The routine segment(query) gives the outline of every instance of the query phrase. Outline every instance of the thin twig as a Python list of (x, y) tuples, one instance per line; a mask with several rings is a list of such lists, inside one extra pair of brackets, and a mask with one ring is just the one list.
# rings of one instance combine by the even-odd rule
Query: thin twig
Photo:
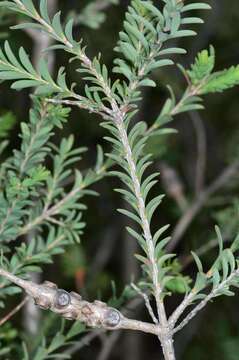
[(142, 292), (140, 288), (135, 285), (136, 284), (131, 283), (132, 288), (144, 299), (145, 305), (151, 317), (151, 318), (155, 324), (158, 324), (158, 319), (155, 317), (154, 312), (150, 303), (148, 295)]
[(117, 331), (118, 332), (114, 332), (109, 335), (105, 342), (105, 344), (99, 354), (96, 360), (107, 360), (112, 350), (112, 349), (118, 340), (119, 336), (119, 332)]
[[(171, 316), (170, 315), (169, 321), (172, 327), (174, 327), (176, 322), (187, 307), (192, 303), (193, 299), (196, 294), (194, 292), (190, 292), (190, 293), (185, 295), (184, 299), (181, 303), (175, 310)], [(195, 251), (195, 252), (198, 256), (202, 256), (210, 250), (217, 246), (218, 246), (218, 239), (212, 239), (209, 243), (205, 244)], [(182, 264), (184, 270), (194, 259), (192, 255), (186, 257)], [(224, 240), (224, 242), (228, 241), (228, 239), (226, 239), (227, 235), (225, 233), (225, 236), (222, 236)]]
[(6, 322), (14, 315), (19, 311), (20, 311), (22, 307), (26, 304), (29, 299), (28, 295), (27, 297), (24, 298), (18, 305), (0, 320), (0, 326), (1, 326)]
[(207, 146), (205, 130), (203, 122), (198, 112), (190, 112), (189, 115), (191, 119), (195, 129), (196, 134), (197, 146), (197, 158), (196, 165), (195, 186), (195, 193), (198, 194), (203, 190), (204, 186), (205, 179), (206, 161)]
[(171, 316), (170, 315), (169, 321), (170, 325), (171, 325), (173, 329), (177, 321), (181, 315), (190, 304), (192, 303), (193, 299), (196, 295), (196, 294), (191, 291), (190, 293), (185, 295), (184, 299), (180, 304), (175, 310)]
[(102, 118), (107, 120), (109, 119), (109, 115), (108, 114), (109, 110), (105, 107), (102, 105), (101, 104), (102, 111), (92, 108), (94, 107), (90, 107), (85, 103), (84, 102), (84, 98), (79, 95), (78, 96), (78, 100), (68, 100), (70, 99), (65, 100), (53, 98), (48, 98), (45, 100), (49, 103), (61, 105), (74, 106), (75, 106), (81, 109), (86, 110), (90, 113), (94, 113), (101, 116)]
[(58, 215), (60, 212), (62, 207), (64, 207), (67, 202), (71, 199), (78, 195), (81, 191), (83, 192), (86, 188), (98, 180), (103, 176), (107, 169), (106, 167), (103, 167), (97, 171), (95, 171), (95, 176), (90, 183), (82, 183), (81, 186), (76, 187), (78, 188), (73, 188), (67, 195), (55, 204), (48, 208), (48, 206), (45, 210), (44, 208), (42, 213), (34, 219), (32, 219), (29, 223), (25, 224), (22, 228), (19, 229), (19, 233), (18, 236), (23, 235), (27, 233), (37, 226), (44, 222), (45, 220), (49, 220), (49, 218), (52, 222), (52, 217)]
[(166, 162), (162, 161), (163, 162), (159, 162), (159, 168), (161, 176), (161, 180), (164, 187), (165, 193), (173, 199), (174, 199), (178, 206), (181, 212), (184, 213), (188, 207), (188, 203), (184, 193), (184, 188), (183, 183), (175, 169), (167, 164)]
[(236, 161), (230, 165), (226, 167), (216, 180), (203, 191), (200, 194), (180, 219), (176, 225), (173, 232), (171, 241), (168, 245), (167, 250), (170, 251), (174, 250), (182, 238), (188, 228), (194, 219), (201, 209), (205, 204), (209, 198), (211, 196), (222, 187), (226, 185), (228, 181), (238, 173), (239, 167), (239, 161)]
[[(230, 276), (222, 282), (209, 293), (193, 310), (186, 316), (178, 326), (174, 328), (173, 333), (180, 331), (183, 327), (187, 325), (190, 320), (196, 316), (198, 312), (206, 306), (208, 302), (218, 295), (219, 292), (225, 287), (232, 282), (233, 278), (239, 276), (239, 269), (236, 269), (236, 270), (232, 272)], [(182, 310), (186, 309), (182, 306)], [(188, 298), (191, 295), (189, 294)]]
[(79, 351), (84, 347), (89, 345), (92, 341), (104, 332), (106, 330), (101, 329), (97, 329), (90, 332), (84, 336), (71, 347), (63, 352), (67, 355), (72, 355)]

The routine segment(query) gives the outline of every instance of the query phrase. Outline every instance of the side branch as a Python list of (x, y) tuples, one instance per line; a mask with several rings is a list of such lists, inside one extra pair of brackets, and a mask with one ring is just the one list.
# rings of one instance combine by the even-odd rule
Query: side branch
[(168, 251), (171, 251), (175, 249), (191, 223), (204, 205), (210, 196), (211, 196), (222, 187), (231, 179), (238, 174), (239, 166), (239, 161), (236, 161), (231, 164), (227, 166), (216, 180), (204, 190), (200, 194), (198, 198), (195, 201), (188, 209), (176, 225), (172, 235), (172, 239), (167, 248)]
[[(208, 303), (209, 302), (219, 294), (221, 290), (230, 284), (231, 284), (234, 278), (239, 276), (239, 269), (236, 269), (236, 270), (232, 272), (230, 276), (222, 282), (216, 287), (200, 302), (195, 307), (182, 321), (178, 326), (174, 328), (173, 332), (174, 334), (179, 331), (189, 323), (189, 321), (197, 315), (199, 311), (203, 309)], [(180, 310), (184, 311), (183, 310), (187, 307), (185, 306), (181, 306)], [(186, 305), (190, 305), (188, 300)], [(177, 317), (179, 317), (179, 312), (177, 312)]]
[(90, 327), (95, 328), (101, 328), (107, 330), (112, 330), (125, 329), (143, 332), (153, 334), (157, 336), (160, 334), (160, 329), (158, 325), (131, 319), (125, 317), (121, 312), (114, 308), (110, 307), (105, 303), (97, 300), (91, 303), (82, 299), (82, 298), (78, 293), (72, 292), (69, 293), (62, 289), (58, 289), (56, 284), (46, 281), (42, 284), (36, 284), (31, 281), (24, 280), (12, 274), (5, 270), (0, 269), (0, 276), (2, 276), (25, 290), (28, 295), (34, 299), (36, 305), (43, 309), (47, 310), (48, 309), (61, 316), (67, 319), (80, 321)]
[(25, 297), (21, 302), (6, 315), (0, 320), (0, 326), (4, 325), (8, 320), (14, 316), (17, 312), (21, 310), (22, 307), (26, 304), (29, 299), (28, 297)]

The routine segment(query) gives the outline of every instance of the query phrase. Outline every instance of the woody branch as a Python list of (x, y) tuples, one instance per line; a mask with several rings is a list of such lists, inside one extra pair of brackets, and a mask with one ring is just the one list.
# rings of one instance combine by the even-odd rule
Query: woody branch
[(90, 327), (95, 328), (102, 328), (108, 330), (112, 330), (125, 329), (144, 332), (153, 334), (157, 336), (160, 334), (160, 329), (159, 325), (149, 323), (127, 318), (121, 312), (114, 308), (108, 306), (106, 303), (99, 301), (90, 302), (83, 300), (79, 294), (75, 292), (68, 292), (62, 289), (58, 289), (57, 285), (51, 282), (46, 281), (42, 284), (36, 284), (31, 281), (24, 280), (12, 274), (5, 270), (0, 269), (0, 275), (20, 287), (34, 300), (36, 305), (43, 309), (47, 310), (47, 309), (69, 320), (78, 320)]

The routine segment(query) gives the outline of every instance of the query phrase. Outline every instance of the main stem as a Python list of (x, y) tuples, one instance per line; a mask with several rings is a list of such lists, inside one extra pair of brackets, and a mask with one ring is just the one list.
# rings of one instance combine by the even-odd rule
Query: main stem
[(154, 294), (156, 302), (159, 322), (162, 331), (159, 337), (162, 347), (165, 360), (175, 360), (175, 356), (172, 336), (172, 332), (169, 326), (162, 297), (162, 289), (158, 280), (159, 278), (158, 268), (156, 263), (155, 250), (151, 233), (149, 222), (146, 215), (146, 209), (144, 200), (141, 191), (140, 181), (137, 175), (136, 166), (133, 157), (132, 152), (128, 138), (127, 132), (124, 125), (124, 116), (119, 111), (116, 118), (115, 116), (115, 122), (118, 129), (121, 141), (125, 151), (125, 156), (129, 166), (130, 171), (130, 175), (133, 183), (135, 195), (138, 201), (138, 207), (145, 239), (147, 244), (149, 258), (152, 268), (152, 278), (154, 289)]

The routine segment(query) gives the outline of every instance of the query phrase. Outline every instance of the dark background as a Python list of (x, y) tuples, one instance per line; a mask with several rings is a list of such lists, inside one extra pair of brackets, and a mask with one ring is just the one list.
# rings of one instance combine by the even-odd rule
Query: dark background
[[(239, 111), (239, 102), (238, 87), (223, 94), (211, 95), (204, 100), (206, 109), (197, 114), (178, 116), (171, 125), (179, 132), (149, 144), (155, 160), (154, 167), (160, 169), (162, 174), (160, 183), (155, 187), (155, 192), (166, 192), (167, 196), (155, 216), (154, 227), (169, 223), (172, 231), (185, 212), (185, 201), (189, 207), (196, 202), (195, 198), (224, 172), (226, 167), (231, 165), (238, 159)], [(70, 248), (51, 266), (45, 267), (43, 277), (54, 280), (62, 287), (79, 290), (89, 299), (101, 298), (106, 300), (112, 296), (111, 280), (115, 280), (118, 296), (128, 282), (139, 277), (139, 266), (133, 255), (137, 250), (137, 244), (127, 234), (125, 230), (128, 220), (116, 212), (116, 208), (124, 206), (123, 201), (112, 189), (118, 185), (116, 180), (108, 177), (94, 186), (101, 196), (97, 198), (87, 198), (88, 211), (84, 215), (87, 226), (81, 244)], [(198, 315), (174, 340), (178, 359), (203, 359), (235, 360), (239, 358), (239, 321), (238, 292), (234, 298), (220, 298)], [(232, 240), (238, 231), (238, 177), (232, 176), (222, 187), (205, 201), (175, 249), (179, 255), (185, 273), (193, 278), (196, 268), (190, 264), (186, 264), (185, 255), (215, 239), (214, 224), (219, 224), (228, 241)], [(198, 51), (212, 44), (216, 50), (216, 70), (239, 63), (239, 5), (237, 0), (216, 0), (208, 2), (212, 5), (212, 11), (201, 14), (206, 24), (195, 26), (199, 36), (178, 42), (188, 50), (187, 55), (177, 57), (175, 61), (187, 67), (191, 64)], [(120, 359), (141, 360), (149, 358), (155, 360), (160, 358), (160, 346), (157, 340), (148, 335), (124, 332), (112, 335), (96, 337), (89, 346), (75, 352), (73, 359), (119, 360)], [(76, 36), (84, 38), (88, 54), (91, 58), (100, 51), (104, 62), (111, 68), (114, 55), (113, 49), (118, 38), (128, 1), (120, 1), (119, 6), (112, 6), (106, 10), (107, 20), (96, 30), (80, 24), (75, 30)], [(99, 125), (99, 118), (73, 108), (70, 118), (63, 131), (56, 134), (55, 141), (60, 137), (73, 133), (75, 137), (77, 146), (86, 146), (90, 149), (79, 166), (83, 169), (93, 164), (96, 152), (96, 144), (101, 144), (105, 150), (110, 150), (102, 139), (104, 132)], [(178, 69), (170, 67), (153, 74), (159, 87), (145, 91), (139, 117), (150, 124), (159, 113), (164, 101), (168, 95), (166, 85), (170, 83), (179, 97), (185, 87), (185, 80)], [(31, 104), (28, 91), (16, 92), (9, 89), (9, 83), (0, 85), (0, 109), (2, 113), (12, 111), (18, 120), (10, 135), (12, 149), (18, 145), (19, 122), (27, 120), (29, 108)], [(26, 33), (19, 31), (12, 31), (7, 35), (14, 49), (22, 45), (34, 55), (34, 44)], [(78, 82), (81, 89), (82, 79), (68, 63), (68, 56), (61, 52), (57, 52), (54, 69), (64, 64), (67, 69), (69, 81)], [(78, 13), (88, 1), (60, 0), (58, 6), (65, 17), (73, 8)], [(131, 306), (129, 312), (132, 317), (145, 318), (142, 302), (139, 306)], [(214, 248), (202, 256), (206, 267), (209, 267), (218, 250)], [(167, 311), (171, 312), (183, 295), (174, 294), (167, 302)], [(206, 168), (196, 168), (197, 162), (201, 157), (206, 163)], [(204, 179), (204, 185), (197, 187), (198, 177)], [(169, 186), (167, 174), (171, 174), (173, 185)], [(10, 24), (14, 24), (16, 19), (12, 15), (9, 19)], [(102, 349), (109, 351), (108, 356), (103, 356)], [(3, 25), (0, 30), (7, 31), (8, 27)], [(15, 321), (20, 321), (20, 314)], [(48, 329), (45, 322), (44, 329)]]

